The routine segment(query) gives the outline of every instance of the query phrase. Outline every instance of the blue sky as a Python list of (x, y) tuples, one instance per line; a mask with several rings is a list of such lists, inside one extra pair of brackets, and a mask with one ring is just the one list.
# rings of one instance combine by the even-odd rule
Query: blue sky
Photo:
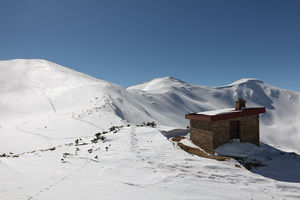
[(211, 86), (224, 85), (245, 77), (251, 77), (256, 78), (279, 87), (300, 91), (300, 1), (294, 0), (256, 0), (148, 0), (68, 0), (0, 0), (0, 60), (19, 58), (40, 58), (49, 60), (59, 64), (126, 87), (156, 78), (170, 75), (189, 83)]

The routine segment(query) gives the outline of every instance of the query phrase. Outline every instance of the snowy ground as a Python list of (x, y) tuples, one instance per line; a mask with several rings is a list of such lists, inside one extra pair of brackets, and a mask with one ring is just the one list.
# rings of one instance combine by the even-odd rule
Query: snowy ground
[[(222, 162), (190, 155), (181, 150), (159, 132), (158, 128), (126, 126), (116, 133), (111, 132), (104, 135), (106, 139), (95, 144), (91, 144), (89, 139), (80, 140), (79, 144), (88, 142), (88, 145), (76, 146), (72, 144), (60, 146), (51, 151), (27, 153), (16, 158), (1, 158), (0, 167), (0, 199), (88, 199), (100, 198), (105, 199), (300, 199), (300, 179), (297, 183), (293, 182), (279, 181), (253, 173), (243, 168), (236, 167), (237, 162), (233, 160)], [(69, 153), (64, 162), (61, 161), (64, 153)]]
[[(299, 118), (300, 93), (279, 89), (256, 80), (246, 79), (223, 87), (206, 87), (191, 85), (170, 77), (161, 78), (125, 89), (117, 85), (85, 75), (44, 60), (13, 60), (0, 62), (0, 200), (58, 199), (200, 199), (300, 199), (299, 156), (300, 149)], [(185, 128), (187, 124), (183, 114), (229, 107), (238, 96), (243, 96), (251, 106), (266, 106), (267, 114), (262, 116), (261, 133), (262, 144), (260, 148), (245, 145), (239, 148), (239, 153), (236, 148), (239, 144), (223, 147), (222, 153), (239, 154), (238, 157), (243, 157), (246, 151), (248, 160), (256, 159), (268, 165), (250, 170), (238, 166), (241, 164), (233, 159), (222, 162), (193, 156), (183, 151), (167, 138), (178, 135), (178, 128)], [(95, 133), (105, 131), (114, 126), (123, 126), (118, 132), (105, 134), (105, 140), (91, 143)], [(155, 120), (158, 124), (158, 128), (140, 127), (133, 125)], [(165, 137), (160, 131), (177, 129)], [(281, 150), (290, 150), (297, 153), (286, 153)], [(75, 140), (81, 138), (76, 147)], [(266, 144), (276, 145), (276, 149)]]
[[(242, 164), (250, 169), (254, 173), (260, 174), (266, 177), (281, 181), (290, 182), (300, 183), (300, 156), (293, 152), (285, 152), (280, 150), (261, 142), (259, 147), (253, 144), (249, 143), (240, 143), (239, 140), (233, 140), (229, 143), (225, 144), (215, 150), (220, 155), (234, 157)], [(261, 167), (252, 167), (258, 165)]]

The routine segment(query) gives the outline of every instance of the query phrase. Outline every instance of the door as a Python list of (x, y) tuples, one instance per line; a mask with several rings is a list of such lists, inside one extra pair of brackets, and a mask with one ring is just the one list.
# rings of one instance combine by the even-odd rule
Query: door
[(238, 121), (230, 121), (230, 139), (239, 139), (240, 133), (240, 122)]

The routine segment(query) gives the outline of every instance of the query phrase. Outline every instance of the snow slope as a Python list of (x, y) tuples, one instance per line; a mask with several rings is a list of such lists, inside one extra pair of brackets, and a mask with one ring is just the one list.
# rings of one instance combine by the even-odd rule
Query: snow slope
[[(166, 200), (181, 199), (215, 199), (234, 200), (249, 199), (266, 200), (299, 199), (300, 184), (296, 182), (282, 182), (256, 174), (236, 166), (237, 162), (233, 160), (221, 162), (190, 155), (179, 149), (170, 142), (157, 129), (131, 126), (122, 128), (119, 132), (106, 134), (106, 140), (102, 142), (80, 146), (66, 145), (59, 147), (52, 151), (28, 153), (16, 158), (1, 158), (0, 167), (0, 199), (52, 200), (73, 199), (104, 199), (108, 200), (119, 199), (150, 199)], [(59, 162), (64, 153), (69, 153), (64, 162)]]
[[(135, 99), (131, 97), (125, 89), (117, 85), (88, 76), (45, 60), (30, 60), (16, 59), (18, 60), (1, 61), (0, 66), (0, 121), (1, 141), (5, 144), (0, 146), (0, 152), (11, 152), (31, 150), (60, 143), (70, 138), (74, 138), (80, 136), (89, 136), (100, 130), (104, 130), (113, 125), (124, 124), (125, 120), (135, 123), (141, 123), (144, 121), (150, 121), (146, 111), (142, 107)], [(13, 143), (17, 145), (10, 145)]]
[(250, 167), (249, 163), (258, 163), (264, 166), (251, 169), (252, 172), (263, 175), (263, 176), (282, 181), (299, 182), (300, 176), (300, 169), (299, 171), (300, 163), (300, 156), (294, 153), (286, 153), (264, 143), (260, 143), (259, 147), (253, 144), (249, 143), (242, 143), (238, 140), (231, 140), (230, 142), (225, 144), (221, 146), (216, 149), (217, 154), (226, 156), (242, 158), (240, 162), (245, 164), (247, 161), (249, 168)]
[[(18, 146), (30, 147), (36, 143), (40, 147), (57, 143), (49, 140), (57, 140), (85, 135), (91, 135), (99, 129), (103, 130), (115, 124), (133, 123), (137, 124), (154, 120), (160, 125), (182, 128), (188, 126), (188, 120), (184, 120), (184, 114), (233, 107), (234, 102), (239, 96), (247, 100), (247, 106), (263, 106), (267, 107), (267, 113), (262, 115), (261, 132), (262, 141), (285, 150), (300, 152), (300, 126), (298, 122), (300, 118), (300, 93), (277, 88), (256, 79), (242, 79), (225, 86), (217, 87), (207, 87), (188, 84), (172, 77), (159, 78), (125, 89), (120, 86), (83, 74), (45, 60), (31, 59), (15, 59), (17, 60), (0, 61), (0, 123), (2, 135), (2, 140), (6, 145), (0, 147), (0, 152), (15, 151), (16, 147), (9, 148), (10, 141), (20, 137)], [(32, 141), (31, 137), (38, 135), (37, 142)], [(77, 127), (74, 122), (82, 123), (82, 128)], [(30, 142), (24, 142), (28, 136)]]
[[(300, 183), (299, 173), (295, 173), (293, 179), (277, 179), (263, 170), (253, 173), (243, 168), (237, 167), (238, 163), (233, 160), (222, 162), (196, 157), (182, 151), (159, 132), (163, 129), (168, 130), (188, 126), (188, 121), (184, 119), (184, 114), (232, 107), (235, 99), (242, 96), (248, 101), (247, 106), (266, 106), (268, 113), (262, 116), (261, 138), (267, 144), (280, 146), (280, 149), (298, 151), (299, 147), (299, 93), (280, 89), (253, 79), (244, 79), (222, 87), (206, 87), (188, 84), (171, 77), (160, 78), (138, 85), (126, 89), (114, 84), (88, 76), (45, 60), (32, 59), (32, 60), (17, 59), (0, 62), (0, 180), (0, 199), (83, 199), (201, 199), (299, 199)], [(104, 141), (92, 143), (95, 133), (105, 131), (115, 125), (125, 125), (120, 131), (106, 133)], [(158, 128), (138, 127), (134, 125), (154, 120), (159, 124)], [(298, 169), (300, 157), (293, 154), (296, 160), (284, 159), (289, 161), (290, 169)], [(276, 174), (279, 168), (270, 167)], [(81, 138), (77, 147), (75, 140)], [(294, 174), (289, 172), (289, 178)], [(277, 150), (274, 155), (279, 155)], [(279, 156), (276, 161), (281, 161)]]
[(250, 107), (263, 106), (267, 108), (267, 113), (261, 115), (261, 137), (262, 141), (285, 150), (300, 152), (300, 99), (300, 93), (298, 92), (281, 89), (262, 82), (256, 79), (242, 79), (225, 86), (217, 87), (206, 87), (195, 85), (191, 85), (183, 82), (172, 77), (164, 77), (155, 79), (145, 83), (127, 88), (136, 98), (145, 103), (144, 107), (148, 108), (150, 115), (157, 119), (161, 118), (155, 114), (160, 113), (170, 119), (170, 124), (176, 126), (181, 125), (182, 127), (188, 125), (188, 122), (183, 120), (184, 114), (189, 113), (193, 113), (234, 107), (234, 101), (238, 98), (243, 98), (247, 101), (246, 106)]

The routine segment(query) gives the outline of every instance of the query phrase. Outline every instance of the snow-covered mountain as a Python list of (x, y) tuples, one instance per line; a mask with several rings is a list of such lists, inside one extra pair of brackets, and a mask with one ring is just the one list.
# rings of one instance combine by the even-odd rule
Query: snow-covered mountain
[[(116, 106), (122, 101), (125, 107), (131, 100), (129, 104), (134, 102), (135, 103), (130, 110), (126, 112), (128, 119), (131, 119), (131, 111), (138, 115), (139, 106), (127, 93), (125, 89), (117, 85), (101, 80), (96, 79), (92, 77), (72, 70), (45, 60), (28, 60), (16, 59), (18, 60), (4, 61), (0, 62), (0, 89), (2, 97), (1, 100), (0, 109), (11, 108), (23, 112), (50, 113), (54, 111), (58, 113), (75, 112), (90, 108), (95, 108), (95, 104), (97, 103), (97, 106), (103, 106), (103, 104), (113, 101), (110, 106), (116, 113), (118, 115), (122, 116), (122, 113), (118, 113), (118, 109)], [(95, 99), (99, 101), (95, 103)]]
[[(171, 77), (158, 78), (133, 87), (125, 88), (72, 70), (45, 60), (31, 60), (18, 59), (0, 62), (0, 179), (0, 199), (89, 199), (167, 199), (298, 199), (300, 190), (299, 155), (280, 151), (271, 146), (279, 147), (279, 149), (300, 152), (300, 127), (297, 122), (300, 118), (300, 93), (277, 88), (255, 79), (242, 79), (225, 86), (211, 87), (192, 85)], [(159, 131), (188, 126), (188, 121), (184, 117), (186, 113), (233, 107), (235, 99), (241, 96), (247, 100), (247, 106), (265, 106), (268, 112), (262, 115), (261, 128), (261, 140), (266, 143), (260, 147), (237, 144), (234, 148), (225, 146), (222, 148), (236, 152), (236, 147), (242, 146), (243, 153), (263, 161), (271, 166), (249, 172), (233, 159), (225, 162), (221, 162), (191, 155), (181, 150)], [(133, 125), (155, 120), (158, 124), (157, 128), (142, 127)], [(105, 134), (103, 132), (116, 125), (123, 127)], [(101, 141), (95, 141), (96, 133), (102, 133)]]
[[(247, 106), (263, 106), (267, 107), (267, 113), (262, 115), (261, 134), (262, 141), (274, 145), (286, 150), (300, 151), (300, 126), (298, 122), (300, 118), (300, 93), (286, 90), (275, 87), (256, 79), (242, 79), (225, 86), (215, 87), (207, 87), (189, 84), (172, 77), (157, 78), (139, 85), (132, 86), (126, 89), (112, 83), (94, 78), (45, 60), (31, 59), (18, 59), (0, 62), (0, 117), (2, 129), (10, 129), (8, 134), (4, 141), (12, 139), (16, 137), (14, 130), (25, 131), (27, 126), (35, 126), (34, 130), (27, 131), (43, 135), (39, 138), (47, 137), (59, 139), (79, 136), (83, 133), (83, 129), (78, 129), (73, 124), (74, 119), (88, 125), (93, 124), (95, 128), (88, 128), (89, 132), (84, 134), (91, 134), (99, 128), (106, 129), (110, 126), (116, 124), (133, 123), (137, 124), (154, 120), (160, 125), (176, 127), (186, 127), (189, 122), (183, 116), (187, 113), (234, 107), (234, 102), (239, 96), (247, 100)], [(63, 123), (64, 128), (67, 123), (67, 133), (56, 129)], [(17, 119), (23, 120), (24, 117), (29, 120), (16, 123)], [(36, 124), (35, 118), (41, 120)], [(7, 131), (3, 131), (5, 136)]]
[[(45, 60), (28, 60), (16, 59), (18, 60), (1, 61), (0, 66), (0, 113), (1, 139), (0, 152), (4, 152), (11, 151), (15, 152), (44, 147), (46, 145), (50, 146), (54, 144), (60, 143), (66, 139), (91, 135), (100, 130), (107, 130), (110, 126), (124, 124), (126, 120), (130, 122), (137, 123), (150, 120), (147, 113), (139, 103), (123, 88), (117, 85), (88, 76)], [(17, 145), (11, 145), (12, 142)]]
[(155, 114), (162, 115), (170, 120), (168, 125), (179, 126), (183, 126), (187, 124), (183, 119), (183, 114), (188, 113), (234, 107), (234, 101), (238, 98), (244, 98), (247, 102), (247, 107), (258, 106), (263, 106), (267, 108), (267, 113), (262, 115), (261, 126), (261, 139), (265, 142), (282, 148), (288, 150), (300, 150), (300, 127), (299, 123), (300, 119), (300, 93), (298, 92), (281, 89), (270, 85), (256, 79), (242, 79), (234, 82), (228, 85), (217, 87), (206, 87), (195, 85), (191, 85), (172, 77), (164, 77), (155, 79), (145, 83), (127, 88), (127, 90), (135, 96), (135, 98), (142, 102), (145, 102), (144, 106), (152, 117), (158, 121), (162, 118)]

